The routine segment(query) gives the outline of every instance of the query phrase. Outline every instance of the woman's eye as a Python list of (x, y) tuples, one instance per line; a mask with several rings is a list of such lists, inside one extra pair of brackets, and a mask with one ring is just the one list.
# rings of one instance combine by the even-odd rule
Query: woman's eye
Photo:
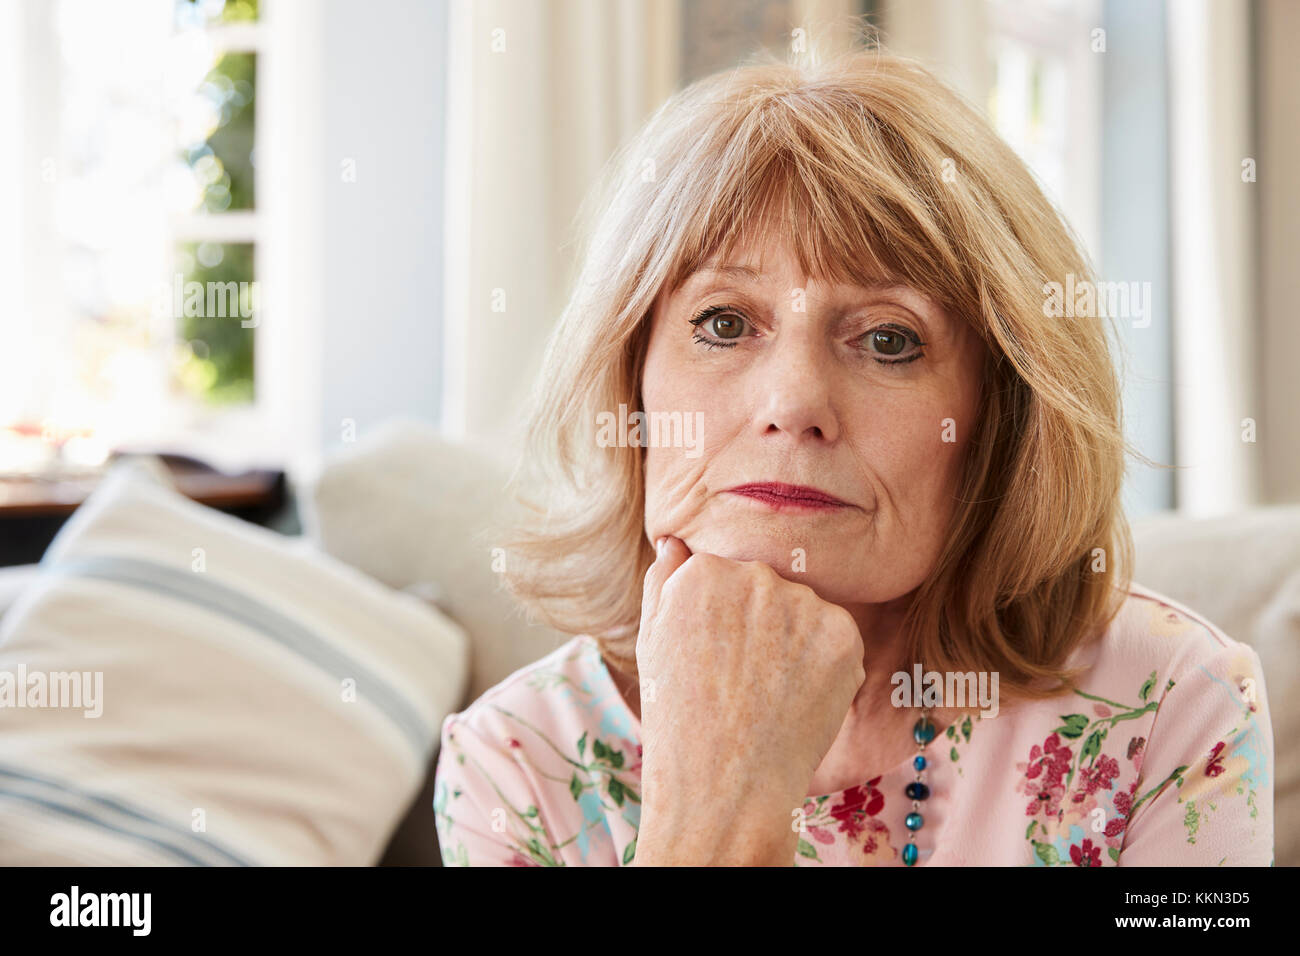
[[(689, 320), (695, 328), (693, 341), (710, 349), (735, 347), (746, 334), (746, 319), (731, 306), (714, 306), (702, 311)], [(859, 346), (869, 352), (877, 363), (884, 365), (899, 365), (909, 363), (921, 357), (923, 343), (911, 330), (904, 327), (882, 326), (858, 338)]]
[(742, 334), (743, 326), (743, 319), (734, 315), (720, 315), (709, 320), (710, 332), (721, 338), (733, 338), (738, 337)]
[(872, 346), (884, 355), (891, 356), (897, 355), (904, 351), (907, 345), (906, 339), (899, 331), (884, 329), (870, 333)]
[[(920, 346), (924, 344), (909, 330), (900, 328), (882, 327), (867, 333), (862, 339), (868, 351), (880, 356), (876, 361), (882, 364), (903, 364), (913, 361), (921, 356)], [(909, 345), (916, 347), (907, 355)]]
[(743, 337), (745, 333), (745, 319), (729, 307), (719, 306), (703, 310), (690, 320), (696, 331), (693, 337), (694, 342), (713, 348), (726, 348), (733, 347), (737, 344), (736, 340)]

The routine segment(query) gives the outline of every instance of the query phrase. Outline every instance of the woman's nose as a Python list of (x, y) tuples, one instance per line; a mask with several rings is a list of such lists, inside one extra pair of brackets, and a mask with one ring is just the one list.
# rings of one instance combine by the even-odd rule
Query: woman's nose
[(752, 385), (758, 397), (754, 424), (762, 436), (783, 433), (798, 441), (810, 438), (830, 442), (837, 440), (839, 432), (838, 418), (832, 403), (833, 390), (831, 380), (830, 357), (824, 353), (827, 344), (803, 330), (797, 335), (784, 336), (776, 341), (755, 369), (755, 380)]

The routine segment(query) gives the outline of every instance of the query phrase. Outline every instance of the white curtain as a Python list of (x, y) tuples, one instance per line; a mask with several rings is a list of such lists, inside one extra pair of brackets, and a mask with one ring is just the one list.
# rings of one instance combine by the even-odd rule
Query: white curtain
[(1263, 496), (1266, 503), (1300, 501), (1300, 379), (1296, 367), (1300, 352), (1300, 323), (1295, 314), (1300, 298), (1300, 178), (1296, 174), (1296, 158), (1300, 153), (1300, 63), (1293, 50), (1300, 35), (1300, 5), (1291, 0), (1260, 0), (1256, 28), (1259, 79), (1256, 124), (1260, 174), (1256, 185), (1259, 220), (1261, 284), (1259, 302), (1263, 328), (1260, 338), (1263, 430), (1260, 444)]
[(880, 5), (884, 21), (884, 41), (895, 52), (923, 60), (945, 80), (982, 109), (992, 81), (988, 37), (989, 10), (984, 0), (884, 0)]
[[(1300, 295), (1300, 274), (1293, 266), (1298, 237), (1293, 217), (1272, 210), (1297, 207), (1298, 188), (1289, 171), (1296, 144), (1294, 119), (1298, 71), (1288, 50), (1300, 25), (1295, 5), (1284, 0), (1263, 0), (1259, 22), (1252, 20), (1250, 0), (1181, 0), (1163, 3), (1169, 67), (1169, 166), (1156, 170), (1135, 156), (1131, 176), (1145, 178), (1148, 188), (1168, 190), (1172, 361), (1168, 396), (1172, 406), (1175, 505), (1187, 517), (1226, 514), (1261, 503), (1300, 497), (1300, 379), (1289, 366), (1300, 349), (1300, 329), (1287, 305)], [(979, 104), (988, 85), (989, 3), (955, 0), (885, 0), (885, 35), (897, 51), (925, 58)], [(1252, 53), (1255, 28), (1271, 72), (1262, 72)], [(1257, 183), (1242, 182), (1243, 160), (1257, 160)], [(1261, 196), (1272, 196), (1262, 217), (1265, 233), (1257, 233)], [(1097, 146), (1086, 134), (1073, 147), (1086, 150)], [(1268, 145), (1269, 163), (1260, 165), (1261, 145)], [(1077, 44), (1088, 44), (1087, 31), (1080, 29)], [(1254, 99), (1257, 80), (1265, 114)], [(1256, 235), (1264, 236), (1265, 247), (1258, 251)], [(1119, 34), (1108, 39), (1111, 44), (1126, 42)]]
[[(1262, 416), (1259, 385), (1257, 284), (1255, 232), (1256, 184), (1243, 181), (1243, 161), (1256, 156), (1252, 127), (1251, 21), (1249, 0), (1185, 0), (1167, 5), (1170, 82), (1170, 146), (1171, 272), (1174, 370), (1175, 483), (1178, 511), (1196, 517), (1231, 513), (1260, 502), (1259, 447), (1270, 437), (1258, 429)], [(1256, 428), (1255, 441), (1249, 441), (1252, 421)]]
[(449, 434), (493, 441), (507, 434), (537, 373), (544, 342), (561, 309), (575, 270), (572, 226), (580, 203), (606, 159), (676, 87), (679, 40), (676, 0), (454, 0), (451, 8), (447, 174), (444, 428)]

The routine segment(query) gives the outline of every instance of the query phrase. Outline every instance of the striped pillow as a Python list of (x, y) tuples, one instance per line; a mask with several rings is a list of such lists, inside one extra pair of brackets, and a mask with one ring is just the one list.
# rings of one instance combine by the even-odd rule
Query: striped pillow
[(308, 546), (202, 506), (130, 468), (118, 467), (71, 517), (43, 558), (41, 573), (0, 622), (0, 865), (367, 865), (375, 863), (425, 777), (442, 721), (462, 700), (468, 676), (468, 642), (462, 629), (414, 596), (400, 594)]

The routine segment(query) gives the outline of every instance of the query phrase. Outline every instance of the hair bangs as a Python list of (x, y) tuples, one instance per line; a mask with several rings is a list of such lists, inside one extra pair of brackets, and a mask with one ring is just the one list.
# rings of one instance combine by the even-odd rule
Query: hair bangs
[(903, 165), (915, 165), (915, 158), (894, 156), (900, 146), (877, 121), (851, 123), (848, 116), (836, 116), (835, 131), (852, 139), (838, 142), (820, 126), (808, 123), (785, 97), (771, 94), (734, 123), (725, 148), (710, 151), (711, 162), (698, 169), (681, 185), (679, 209), (688, 223), (671, 254), (665, 290), (675, 290), (708, 262), (733, 263), (737, 251), (776, 236), (788, 239), (803, 273), (811, 280), (864, 286), (892, 283), (907, 284), (948, 308), (972, 302), (973, 288), (955, 281), (963, 271), (944, 223), (935, 216), (932, 189), (901, 173)]

